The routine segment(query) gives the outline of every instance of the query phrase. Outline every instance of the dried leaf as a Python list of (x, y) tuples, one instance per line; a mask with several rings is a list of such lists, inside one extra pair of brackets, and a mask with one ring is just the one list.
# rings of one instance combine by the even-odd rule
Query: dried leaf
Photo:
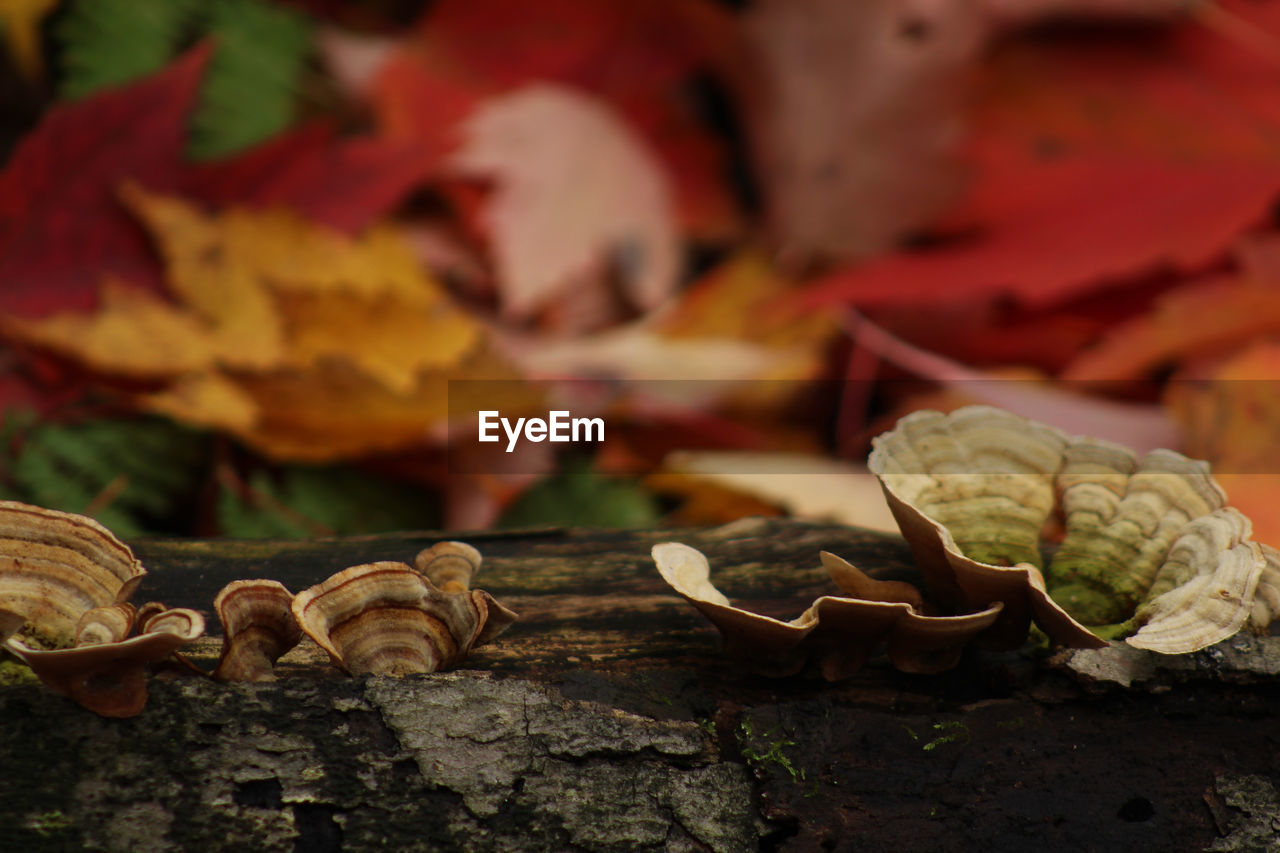
[(38, 347), (58, 351), (72, 349), (80, 359), (100, 370), (140, 379), (168, 376), (208, 367), (216, 359), (218, 348), (207, 326), (198, 318), (177, 308), (170, 302), (147, 291), (128, 286), (108, 277), (99, 291), (100, 307), (96, 313), (62, 313), (36, 320), (0, 317), (0, 330), (10, 337)]
[[(630, 380), (705, 380), (671, 384), (664, 390), (672, 401), (681, 398), (686, 403), (734, 394), (736, 399), (773, 400), (792, 391), (787, 382), (815, 378), (823, 368), (825, 351), (838, 329), (831, 312), (799, 312), (786, 298), (791, 283), (753, 252), (744, 252), (711, 271), (681, 294), (678, 300), (640, 321), (592, 336), (563, 340), (504, 335), (504, 348), (525, 371), (536, 376), (605, 376)], [(742, 380), (780, 380), (735, 388), (731, 385)]]
[[(406, 394), (394, 392), (345, 360), (327, 360), (311, 368), (249, 372), (196, 374), (171, 384), (167, 390), (140, 398), (141, 407), (195, 425), (225, 430), (266, 455), (281, 460), (325, 462), (440, 443), (451, 406), (461, 412), (493, 407), (493, 395), (471, 402), (450, 391), (450, 380), (519, 380), (507, 364), (483, 348), (446, 371), (422, 371)], [(506, 383), (516, 396), (502, 404), (516, 410), (531, 405), (537, 393), (516, 382)]]
[(424, 173), (410, 144), (358, 137), (336, 140), (325, 127), (313, 126), (288, 134), (233, 160), (193, 167), (182, 159), (187, 122), (211, 50), (203, 45), (185, 54), (162, 72), (129, 85), (51, 109), (38, 127), (23, 139), (0, 174), (0, 313), (26, 317), (94, 308), (98, 285), (105, 275), (155, 293), (161, 290), (161, 272), (133, 219), (119, 203), (119, 185), (132, 179), (152, 192), (188, 191), (198, 198), (216, 202), (289, 207), (324, 224), (348, 230), (360, 229), (401, 199)]
[(206, 215), (180, 199), (155, 195), (133, 186), (125, 196), (153, 232), (167, 260), (173, 302), (125, 288), (106, 287), (103, 308), (93, 314), (65, 313), (38, 320), (9, 319), (4, 328), (10, 335), (81, 362), (100, 374), (166, 380), (168, 386), (142, 396), (142, 407), (196, 425), (222, 429), (279, 458), (321, 461), (429, 443), (448, 415), (448, 379), (517, 378), (481, 346), (479, 329), (418, 266), (410, 249), (391, 226), (374, 227), (356, 239), (306, 222), (286, 211), (246, 211), (233, 208), (216, 215)]
[(603, 287), (610, 273), (619, 276), (622, 288), (635, 309), (648, 310), (662, 302), (675, 288), (679, 271), (679, 256), (666, 177), (645, 147), (605, 105), (562, 86), (533, 85), (486, 102), (464, 125), (465, 143), (450, 161), (458, 173), (494, 181), (496, 187), (481, 216), (492, 246), (504, 312), (512, 318), (526, 318), (560, 296), (583, 275), (591, 276), (593, 287)]

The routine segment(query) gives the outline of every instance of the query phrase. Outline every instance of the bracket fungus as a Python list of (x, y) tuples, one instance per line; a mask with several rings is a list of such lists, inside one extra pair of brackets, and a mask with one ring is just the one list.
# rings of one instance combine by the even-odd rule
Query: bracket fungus
[(835, 555), (823, 551), (821, 559), (835, 583), (849, 596), (820, 596), (799, 617), (786, 622), (736, 607), (710, 582), (710, 566), (704, 554), (682, 543), (668, 542), (655, 545), (651, 554), (663, 579), (713, 623), (722, 634), (727, 652), (764, 675), (785, 676), (801, 671), (810, 660), (816, 661), (825, 679), (837, 680), (853, 674), (875, 650), (885, 645), (893, 665), (907, 672), (932, 673), (951, 668), (958, 660), (965, 643), (994, 623), (1003, 606), (998, 602), (978, 612), (957, 616), (936, 616), (923, 613), (920, 593), (908, 583), (875, 580)]
[[(1250, 540), (1248, 519), (1226, 506), (1226, 495), (1210, 475), (1208, 464), (1168, 450), (1154, 450), (1139, 459), (1126, 447), (1070, 434), (989, 406), (970, 406), (947, 415), (934, 411), (914, 412), (875, 440), (867, 467), (879, 477), (889, 505), (925, 577), (927, 596), (948, 608), (965, 612), (1003, 601), (1001, 617), (982, 639), (1005, 649), (1022, 644), (1033, 619), (1056, 644), (1079, 647), (1101, 646), (1106, 638), (1138, 632), (1127, 641), (1136, 646), (1168, 654), (1194, 651), (1229, 637), (1247, 623), (1263, 629), (1280, 600), (1276, 582), (1263, 584), (1264, 601), (1256, 603), (1259, 583), (1273, 551)], [(1060, 547), (1042, 574), (1040, 533), (1055, 511), (1061, 511), (1066, 533)]]
[[(203, 617), (191, 610), (166, 610), (157, 614), (138, 612), (127, 601), (146, 573), (129, 548), (100, 524), (86, 517), (8, 501), (0, 503), (0, 630), (3, 648), (26, 663), (47, 687), (100, 714), (118, 717), (137, 715), (146, 703), (146, 665), (170, 656), (178, 647), (197, 638), (203, 631)], [(142, 629), (137, 636), (128, 636), (135, 627)]]
[[(950, 414), (918, 410), (875, 439), (867, 468), (878, 477), (891, 510), (924, 578), (924, 594), (907, 585), (874, 580), (830, 553), (822, 561), (844, 595), (819, 597), (801, 616), (787, 623), (735, 607), (710, 582), (706, 557), (677, 542), (655, 546), (652, 554), (664, 579), (718, 627), (729, 652), (768, 674), (791, 675), (815, 657), (828, 679), (850, 674), (882, 642), (895, 666), (911, 672), (936, 672), (954, 665), (969, 638), (994, 648), (1013, 649), (1025, 643), (1033, 620), (1055, 644), (1081, 648), (1099, 647), (1122, 635), (1136, 647), (1167, 654), (1195, 652), (1248, 627), (1263, 631), (1280, 610), (1280, 551), (1250, 540), (1251, 522), (1229, 506), (1207, 463), (1161, 448), (1139, 458), (1124, 446), (1077, 435), (991, 407), (970, 405)], [(1058, 512), (1066, 535), (1046, 567), (1041, 559), (1042, 534)]]
[[(146, 666), (172, 656), (180, 647), (197, 639), (204, 631), (204, 618), (196, 611), (179, 608), (162, 611), (141, 622), (128, 604), (103, 607), (85, 613), (75, 646), (69, 648), (49, 649), (32, 648), (12, 639), (6, 647), (30, 667), (42, 683), (58, 694), (69, 697), (87, 709), (107, 717), (131, 717), (141, 712), (147, 701)], [(127, 636), (134, 627), (141, 629), (136, 636)]]
[(280, 582), (264, 579), (233, 581), (223, 588), (215, 598), (214, 607), (223, 628), (223, 643), (220, 659), (212, 675), (217, 681), (275, 681), (274, 667), (277, 660), (301, 641), (302, 632), (292, 612), (293, 595)]
[[(328, 653), (335, 664), (351, 674), (401, 675), (439, 671), (460, 663), (474, 646), (490, 641), (512, 624), (518, 617), (486, 592), (469, 590), (470, 578), (481, 561), (479, 553), (463, 543), (443, 543), (421, 552), (415, 560), (421, 571), (399, 562), (385, 561), (351, 567), (296, 595), (291, 610), (303, 631)], [(432, 580), (439, 579), (449, 590), (440, 589)]]
[[(0, 501), (0, 611), (12, 615), (0, 619), (8, 628), (9, 639), (34, 648), (66, 648), (74, 644), (78, 620), (91, 609), (127, 602), (146, 573), (130, 549), (101, 524), (87, 517), (8, 501)], [(23, 624), (12, 627), (18, 616)]]

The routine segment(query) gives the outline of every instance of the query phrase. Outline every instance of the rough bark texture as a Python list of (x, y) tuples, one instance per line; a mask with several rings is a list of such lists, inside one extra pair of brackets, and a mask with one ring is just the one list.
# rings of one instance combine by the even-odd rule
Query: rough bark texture
[[(1280, 850), (1278, 641), (1241, 637), (1196, 655), (1165, 658), (1121, 647), (1085, 654), (968, 652), (958, 669), (935, 677), (903, 675), (875, 661), (850, 680), (832, 686), (808, 674), (769, 681), (721, 658), (714, 630), (662, 584), (647, 554), (652, 543), (676, 538), (708, 553), (717, 584), (734, 599), (788, 619), (830, 587), (816, 557), (825, 548), (883, 575), (910, 575), (909, 553), (899, 538), (834, 526), (754, 520), (709, 530), (616, 532), (550, 531), (464, 536), (486, 554), (477, 583), (523, 615), (494, 645), (477, 649), (461, 671), (401, 679), (344, 677), (308, 643), (289, 655), (273, 685), (220, 685), (201, 679), (154, 680), (144, 714), (129, 720), (101, 719), (31, 683), (0, 687), (0, 848), (30, 850), (678, 850)], [(134, 543), (151, 573), (136, 598), (206, 610), (222, 584), (239, 577), (274, 576), (296, 591), (345, 566), (381, 559), (407, 560), (439, 534), (305, 542), (151, 541)], [(195, 648), (195, 661), (211, 670), (219, 642), (213, 637)]]

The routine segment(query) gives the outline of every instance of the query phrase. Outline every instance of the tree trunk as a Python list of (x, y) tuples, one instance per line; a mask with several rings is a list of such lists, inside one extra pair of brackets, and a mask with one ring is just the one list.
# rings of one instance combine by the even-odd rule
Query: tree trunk
[[(466, 535), (486, 556), (476, 584), (521, 614), (521, 621), (491, 645), (476, 649), (460, 671), (399, 679), (344, 677), (308, 641), (284, 659), (275, 684), (225, 685), (198, 678), (152, 679), (149, 705), (139, 717), (102, 719), (34, 684), (0, 686), (0, 836), (3, 849), (204, 850), (879, 850), (1280, 849), (1277, 739), (1279, 646), (1269, 638), (1238, 638), (1196, 655), (1166, 658), (1123, 647), (1076, 655), (969, 650), (956, 670), (936, 676), (902, 675), (876, 659), (850, 680), (830, 685), (809, 674), (780, 679), (759, 678), (721, 656), (715, 631), (661, 581), (647, 553), (656, 541), (681, 540), (707, 553), (717, 585), (734, 600), (791, 619), (830, 587), (816, 554), (826, 548), (876, 573), (909, 574), (911, 556), (899, 537), (803, 522), (747, 520), (716, 529), (615, 532), (556, 530)], [(274, 577), (295, 592), (346, 566), (385, 559), (409, 560), (438, 533), (295, 542), (152, 540), (134, 543), (150, 573), (136, 598), (206, 611), (220, 586), (239, 577)], [(195, 662), (211, 670), (220, 642), (212, 637), (194, 646)]]

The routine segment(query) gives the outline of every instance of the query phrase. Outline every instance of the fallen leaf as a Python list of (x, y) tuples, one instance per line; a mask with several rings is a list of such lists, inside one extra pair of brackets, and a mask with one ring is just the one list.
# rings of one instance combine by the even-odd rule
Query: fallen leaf
[(431, 47), (456, 64), (468, 66), (500, 87), (514, 87), (536, 78), (565, 81), (609, 96), (634, 91), (652, 92), (677, 82), (707, 63), (731, 33), (731, 18), (715, 4), (696, 0), (651, 0), (647, 2), (596, 2), (592, 0), (551, 0), (536, 7), (513, 5), (502, 0), (443, 0), (432, 5), (418, 23), (418, 30)]
[[(377, 382), (346, 360), (327, 360), (307, 369), (195, 374), (172, 383), (167, 390), (138, 398), (141, 408), (171, 417), (188, 424), (226, 431), (270, 458), (289, 461), (328, 462), (442, 443), (450, 411), (467, 411), (468, 402), (450, 393), (450, 383), (460, 380), (519, 380), (507, 364), (483, 348), (447, 371), (420, 370), (412, 389), (400, 394)], [(523, 397), (507, 401), (512, 412), (534, 405), (536, 392), (531, 388)], [(478, 403), (493, 404), (492, 394)], [(524, 387), (509, 381), (504, 385)]]
[(645, 147), (604, 104), (564, 87), (539, 83), (487, 101), (464, 125), (465, 144), (451, 157), (451, 167), (461, 175), (493, 181), (495, 188), (482, 213), (482, 223), (490, 239), (504, 314), (515, 319), (527, 318), (552, 301), (565, 296), (569, 287), (586, 275), (600, 288), (610, 274), (617, 275), (628, 300), (641, 312), (656, 307), (676, 288), (679, 272), (679, 255), (666, 176)]
[(668, 309), (653, 320), (654, 328), (673, 340), (726, 338), (747, 341), (777, 349), (803, 347), (817, 356), (838, 331), (839, 321), (834, 311), (802, 311), (788, 298), (795, 284), (759, 253), (748, 249), (731, 257), (691, 284)]
[(276, 299), (284, 317), (288, 342), (288, 363), (301, 366), (316, 365), (327, 359), (345, 359), (357, 365), (372, 378), (395, 393), (413, 393), (421, 370), (445, 370), (460, 363), (478, 343), (479, 328), (462, 316), (453, 305), (441, 299), (433, 305), (416, 305), (388, 296), (360, 299), (348, 294), (282, 293)]
[(391, 226), (371, 228), (357, 240), (308, 222), (287, 211), (227, 211), (216, 217), (205, 216), (179, 200), (150, 196), (137, 189), (130, 192), (131, 205), (155, 232), (167, 264), (171, 289), (190, 311), (208, 323), (218, 346), (218, 363), (225, 367), (256, 368), (310, 365), (328, 357), (347, 359), (396, 392), (414, 386), (418, 370), (456, 364), (477, 342), (478, 328), (447, 301), (439, 287), (426, 278), (408, 246)]
[(801, 312), (785, 299), (791, 282), (771, 268), (759, 254), (747, 250), (710, 271), (666, 306), (639, 321), (603, 332), (570, 340), (504, 333), (498, 337), (505, 352), (531, 376), (552, 378), (579, 376), (622, 380), (645, 385), (636, 389), (646, 396), (686, 405), (725, 399), (774, 403), (794, 390), (793, 382), (815, 378), (823, 368), (826, 349), (839, 329), (831, 312)]
[(1012, 43), (991, 62), (975, 117), (976, 135), (967, 148), (978, 177), (968, 194), (948, 215), (950, 234), (934, 248), (895, 254), (864, 266), (838, 271), (813, 285), (812, 301), (855, 300), (861, 305), (983, 299), (1007, 294), (1030, 306), (1043, 306), (1160, 268), (1195, 271), (1214, 259), (1246, 228), (1264, 220), (1280, 188), (1280, 160), (1271, 141), (1280, 119), (1280, 67), (1267, 55), (1247, 50), (1193, 22), (1168, 31), (1034, 40)]
[(771, 230), (783, 258), (806, 260), (815, 256), (864, 257), (888, 247), (903, 234), (940, 212), (960, 188), (961, 169), (954, 155), (963, 128), (960, 113), (969, 67), (978, 56), (986, 34), (981, 18), (966, 4), (934, 4), (930, 11), (895, 0), (874, 0), (853, 6), (840, 0), (762, 0), (745, 19), (746, 34), (760, 62), (757, 73), (736, 81), (737, 99), (748, 118), (757, 175), (764, 185)]
[(95, 306), (98, 284), (105, 275), (152, 293), (161, 292), (161, 272), (138, 226), (117, 199), (120, 186), (131, 179), (153, 192), (178, 192), (211, 202), (286, 207), (335, 227), (356, 231), (395, 204), (421, 179), (423, 173), (410, 144), (364, 137), (335, 140), (331, 131), (317, 124), (280, 137), (231, 160), (197, 166), (184, 162), (185, 128), (210, 52), (206, 44), (189, 51), (160, 73), (125, 86), (51, 108), (36, 129), (25, 136), (0, 174), (0, 313), (32, 318), (58, 311), (87, 311)]
[(182, 179), (183, 192), (210, 204), (220, 206), (233, 204), (255, 208), (288, 207), (314, 222), (352, 233), (365, 228), (400, 203), (429, 173), (414, 142), (369, 136), (336, 137), (333, 128), (324, 123), (312, 123), (278, 136), (235, 157), (210, 163), (193, 164)]
[(96, 368), (131, 378), (142, 379), (174, 375), (205, 368), (216, 360), (217, 348), (207, 326), (196, 317), (176, 309), (173, 304), (147, 291), (127, 286), (108, 278), (99, 290), (100, 308), (94, 313), (62, 313), (35, 320), (0, 317), (0, 328), (9, 338), (54, 351), (74, 350), (76, 356)]
[(7, 318), (6, 334), (73, 360), (108, 378), (160, 380), (166, 387), (141, 396), (141, 406), (194, 425), (221, 429), (278, 458), (322, 461), (437, 442), (449, 414), (449, 379), (518, 378), (484, 346), (479, 329), (417, 265), (411, 249), (392, 225), (376, 226), (356, 238), (304, 221), (291, 212), (230, 209), (210, 215), (184, 201), (131, 187), (124, 194), (152, 233), (165, 258), (172, 300), (111, 284), (103, 289), (103, 307), (95, 312), (66, 312), (39, 319)]
[(161, 192), (177, 184), (176, 166), (185, 140), (185, 122), (210, 53), (207, 45), (192, 50), (162, 72), (131, 85), (50, 109), (39, 125), (17, 147), (0, 176), (0, 312), (34, 317), (58, 310), (90, 310), (101, 277), (107, 275), (158, 291), (159, 272), (137, 227), (119, 207), (115, 194), (118, 181), (132, 177)]
[[(283, 358), (284, 342), (280, 320), (268, 288), (241, 245), (234, 245), (218, 222), (179, 198), (154, 195), (133, 184), (126, 184), (122, 194), (130, 207), (155, 236), (166, 266), (169, 289), (183, 306), (182, 314), (208, 327), (207, 339), (218, 359), (231, 365), (249, 368), (270, 366)], [(77, 339), (68, 337), (61, 348), (76, 353)], [(45, 346), (51, 345), (46, 323)], [(163, 371), (168, 366), (162, 361), (157, 364)], [(139, 329), (139, 339), (146, 332)]]
[(1111, 328), (1096, 345), (1082, 352), (1061, 374), (1063, 380), (1106, 381), (1149, 378), (1158, 371), (1200, 358), (1221, 356), (1240, 347), (1241, 343), (1266, 335), (1280, 335), (1280, 288), (1276, 283), (1228, 275), (1195, 280), (1170, 290), (1156, 301), (1150, 313)]
[(431, 5), (416, 28), (416, 36), (389, 48), (345, 38), (321, 42), (344, 86), (356, 96), (369, 96), (381, 128), (392, 137), (416, 139), (424, 163), (433, 167), (459, 143), (458, 123), (481, 102), (536, 82), (563, 84), (575, 91), (598, 97), (621, 115), (672, 177), (672, 205), (678, 224), (698, 240), (727, 240), (741, 230), (741, 217), (727, 180), (731, 167), (717, 137), (706, 129), (706, 116), (689, 92), (699, 74), (740, 61), (741, 51), (731, 15), (717, 5), (699, 0), (657, 0), (645, 3), (562, 0), (543, 6), (514, 6), (501, 0), (447, 0)]

